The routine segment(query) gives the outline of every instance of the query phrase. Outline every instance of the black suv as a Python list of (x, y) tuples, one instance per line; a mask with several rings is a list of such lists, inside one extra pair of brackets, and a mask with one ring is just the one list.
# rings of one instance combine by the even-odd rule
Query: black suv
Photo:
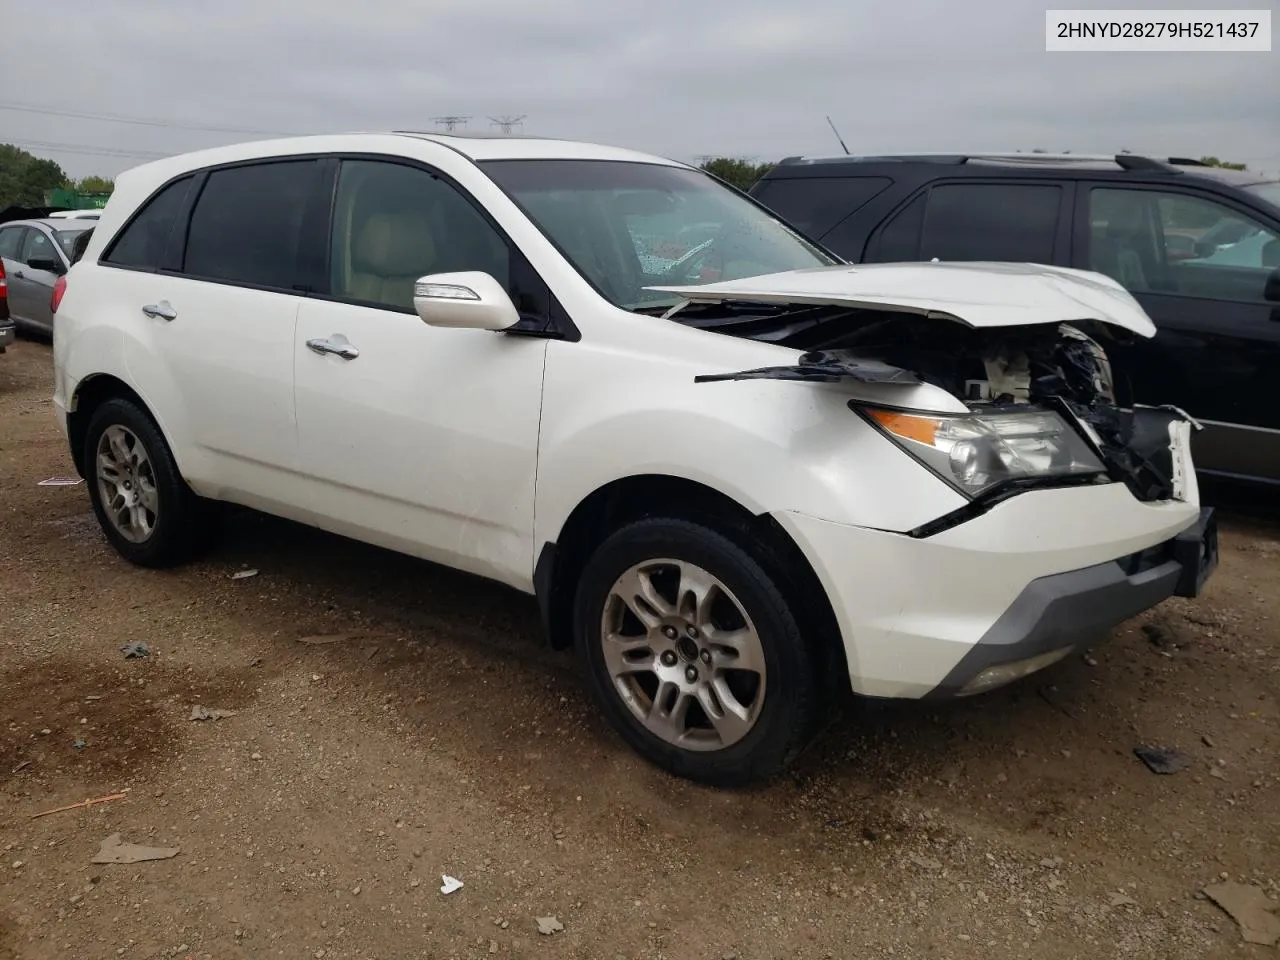
[(1033, 154), (786, 158), (751, 189), (752, 196), (831, 251), (851, 262), (950, 260), (1025, 261), (1094, 270), (1115, 278), (1135, 296), (1160, 329), (1155, 338), (1109, 349), (1116, 372), (1128, 380), (1135, 403), (1178, 406), (1205, 425), (1193, 439), (1196, 464), (1205, 473), (1280, 483), (1280, 182), (1182, 159), (1158, 160), (1139, 156), (1091, 157)]

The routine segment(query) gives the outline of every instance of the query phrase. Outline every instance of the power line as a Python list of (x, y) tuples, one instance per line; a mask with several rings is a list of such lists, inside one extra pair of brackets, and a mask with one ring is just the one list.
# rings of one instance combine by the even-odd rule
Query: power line
[(146, 151), (135, 151), (121, 148), (101, 147), (35, 140), (19, 140), (4, 141), (18, 147), (69, 153), (139, 159), (162, 159), (175, 154)]
[(189, 124), (175, 121), (152, 118), (132, 117), (114, 114), (100, 114), (6, 101), (0, 101), (0, 110), (116, 123), (222, 133), (256, 134), (272, 136), (291, 136), (295, 134), (256, 128)]

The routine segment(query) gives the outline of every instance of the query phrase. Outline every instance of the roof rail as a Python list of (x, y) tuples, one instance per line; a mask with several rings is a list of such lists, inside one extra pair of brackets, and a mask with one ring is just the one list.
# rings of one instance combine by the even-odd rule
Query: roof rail
[(1127, 171), (1145, 171), (1178, 172), (1177, 168), (1170, 163), (1143, 156), (1128, 154), (1119, 154), (1114, 157), (1115, 162), (1123, 169)]
[(983, 152), (954, 154), (928, 153), (890, 155), (810, 157), (794, 156), (784, 158), (779, 164), (807, 164), (824, 163), (839, 164), (853, 162), (917, 162), (943, 164), (996, 163), (1035, 165), (1055, 165), (1093, 163), (1113, 164), (1126, 171), (1180, 173), (1179, 166), (1206, 166), (1200, 161), (1184, 158), (1171, 158), (1167, 161), (1131, 154), (1095, 154), (1020, 152)]
[(966, 155), (968, 160), (1009, 161), (1036, 163), (1093, 162), (1100, 162), (1113, 161), (1114, 157), (1110, 155), (1076, 154), (1070, 153), (1017, 152), (1012, 153), (987, 153)]

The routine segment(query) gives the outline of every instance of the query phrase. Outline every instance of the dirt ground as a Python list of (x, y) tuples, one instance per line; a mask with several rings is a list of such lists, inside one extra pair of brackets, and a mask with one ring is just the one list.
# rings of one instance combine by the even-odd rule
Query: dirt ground
[[(1196, 892), (1225, 876), (1280, 894), (1280, 524), (1234, 511), (1225, 518), (1222, 567), (1199, 602), (1169, 601), (1097, 648), (1019, 686), (963, 703), (871, 705), (838, 720), (786, 779), (744, 792), (706, 790), (655, 771), (623, 746), (587, 703), (573, 658), (542, 646), (533, 600), (453, 572), (254, 514), (235, 515), (215, 553), (175, 573), (132, 569), (108, 550), (91, 514), (85, 486), (37, 487), (38, 480), (74, 472), (50, 409), (50, 347), (21, 340), (0, 363), (0, 958), (488, 958), (888, 958), (1273, 957), (1277, 949), (1244, 944), (1237, 924)], [(118, 832), (128, 842), (181, 848), (172, 860), (92, 865), (104, 838)], [(1193, 759), (1179, 774), (1156, 776), (1133, 755), (1138, 745), (1178, 747)], [(40, 811), (118, 792), (124, 799), (33, 819)], [(226, 719), (191, 722), (192, 705), (236, 711)], [(126, 660), (120, 647), (141, 640), (151, 656)], [(550, 915), (564, 930), (540, 936), (535, 918)], [(460, 891), (441, 894), (441, 873), (463, 880)], [(337, 634), (344, 638), (316, 645), (299, 638)]]

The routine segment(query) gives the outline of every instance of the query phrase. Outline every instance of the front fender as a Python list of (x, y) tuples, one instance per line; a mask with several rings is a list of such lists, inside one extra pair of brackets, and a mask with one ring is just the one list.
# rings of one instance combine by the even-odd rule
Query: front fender
[[(594, 491), (613, 481), (639, 475), (665, 475), (695, 481), (723, 493), (754, 514), (793, 511), (839, 523), (895, 531), (907, 531), (963, 505), (966, 500), (874, 430), (847, 406), (854, 393), (848, 386), (763, 380), (694, 384), (694, 375), (714, 371), (721, 362), (673, 361), (670, 357), (594, 349), (586, 344), (555, 344), (548, 354), (539, 455), (535, 543), (555, 542), (573, 509)], [(896, 388), (902, 405), (928, 405), (930, 386)]]

